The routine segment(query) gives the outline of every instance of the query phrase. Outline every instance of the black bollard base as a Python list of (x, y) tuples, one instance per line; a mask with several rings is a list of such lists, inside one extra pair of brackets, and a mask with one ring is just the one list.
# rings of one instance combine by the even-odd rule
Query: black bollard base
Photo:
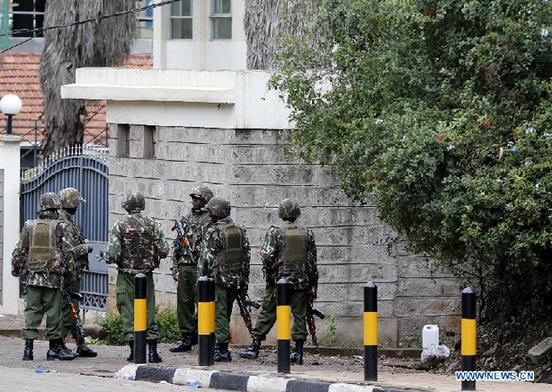
[(278, 373), (282, 373), (286, 374), (290, 373), (290, 340), (278, 340), (277, 347), (278, 350), (277, 355), (277, 369)]
[(142, 364), (146, 363), (146, 331), (135, 331), (134, 336), (134, 364)]
[(199, 366), (211, 366), (211, 356), (212, 358), (211, 349), (211, 335), (199, 335), (198, 344), (199, 342)]
[[(476, 357), (474, 356), (462, 356), (462, 370), (467, 371), (475, 371), (476, 365)], [(476, 390), (476, 382), (474, 381), (462, 381), (461, 384), (461, 390), (464, 391), (472, 391)]]
[(364, 346), (364, 381), (377, 381), (377, 346)]

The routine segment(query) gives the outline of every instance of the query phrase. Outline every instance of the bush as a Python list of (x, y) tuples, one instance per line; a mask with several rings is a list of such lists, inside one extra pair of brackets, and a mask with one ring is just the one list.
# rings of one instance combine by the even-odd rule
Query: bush
[[(162, 309), (157, 306), (156, 313), (156, 320), (158, 324), (159, 338), (159, 342), (170, 343), (180, 340), (181, 336), (177, 320), (176, 307), (170, 306)], [(105, 333), (104, 343), (111, 345), (124, 345), (126, 344), (124, 336), (123, 323), (122, 317), (117, 313), (109, 314), (104, 319), (99, 322), (100, 326), (104, 329)]]
[(117, 312), (112, 314), (107, 314), (105, 318), (100, 320), (99, 323), (103, 329), (105, 333), (104, 343), (111, 345), (122, 345), (126, 344), (124, 336), (123, 321), (121, 316)]
[[(516, 320), (546, 327), (551, 325), (552, 300), (552, 2), (545, 0), (498, 0), (476, 1), (438, 0), (317, 0), (318, 10), (304, 17), (310, 19), (311, 33), (299, 39), (289, 38), (277, 62), (273, 85), (281, 91), (291, 109), (296, 128), (292, 135), (294, 149), (305, 159), (332, 166), (339, 174), (343, 190), (354, 200), (363, 204), (372, 194), (382, 219), (409, 240), (413, 251), (428, 253), (458, 275), (480, 285), (479, 299), (482, 322), (495, 323), (499, 332)], [(517, 326), (517, 332), (522, 340), (524, 327)]]
[(157, 313), (156, 318), (158, 324), (159, 330), (159, 338), (160, 342), (171, 343), (181, 339), (181, 335), (177, 318), (176, 307), (170, 306), (161, 310), (157, 309)]

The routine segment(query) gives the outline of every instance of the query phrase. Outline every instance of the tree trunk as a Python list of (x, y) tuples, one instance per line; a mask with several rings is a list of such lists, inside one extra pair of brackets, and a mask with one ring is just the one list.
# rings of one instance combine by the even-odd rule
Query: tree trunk
[(282, 38), (286, 35), (304, 37), (310, 28), (306, 23), (308, 18), (303, 17), (317, 6), (317, 0), (246, 0), (244, 23), (247, 45), (247, 63), (248, 69), (256, 69), (267, 70), (272, 68), (274, 58), (281, 46)]
[[(84, 126), (80, 117), (85, 114), (85, 102), (81, 100), (62, 100), (60, 90), (63, 85), (75, 82), (75, 72), (77, 68), (95, 66), (118, 66), (127, 58), (132, 46), (136, 24), (136, 15), (133, 13), (125, 15), (87, 23), (45, 31), (45, 43), (40, 64), (39, 75), (43, 92), (44, 106), (44, 118), (46, 125), (46, 133), (42, 149), (44, 158), (63, 147), (82, 143)], [(89, 19), (135, 8), (135, 0), (50, 0), (46, 3), (44, 27), (56, 26)]]

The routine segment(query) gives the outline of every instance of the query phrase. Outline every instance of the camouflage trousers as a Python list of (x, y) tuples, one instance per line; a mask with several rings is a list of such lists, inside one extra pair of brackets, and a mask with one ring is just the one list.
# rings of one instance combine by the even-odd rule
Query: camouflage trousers
[(196, 332), (196, 317), (195, 319), (197, 296), (197, 266), (189, 264), (180, 264), (179, 267), (177, 291), (177, 315), (179, 328), (183, 336), (186, 335), (190, 335)]
[(232, 312), (233, 304), (237, 296), (237, 289), (229, 288), (219, 284), (216, 284), (215, 289), (215, 334), (217, 343), (228, 343), (230, 340), (230, 333), (229, 324)]
[[(117, 308), (123, 320), (123, 326), (126, 342), (134, 340), (134, 281), (135, 275), (132, 273), (118, 271), (116, 286), (116, 298)], [(147, 311), (147, 327), (146, 340), (158, 340), (158, 326), (155, 319), (155, 300), (153, 276), (152, 272), (146, 272), (146, 277), (147, 291), (146, 289)]]
[[(253, 329), (253, 333), (258, 339), (262, 341), (266, 339), (266, 335), (269, 333), (276, 321), (277, 293), (276, 284), (268, 284), (264, 295), (262, 299), (262, 307), (256, 324)], [(292, 337), (293, 341), (306, 340), (308, 335), (306, 325), (306, 320), (308, 309), (308, 294), (307, 290), (292, 290), (290, 297), (290, 304), (293, 317)]]
[(22, 331), (22, 338), (27, 339), (36, 339), (38, 335), (38, 329), (42, 321), (44, 314), (46, 314), (46, 340), (62, 339), (62, 303), (63, 297), (60, 288), (53, 288), (38, 286), (27, 286), (27, 295), (25, 313), (25, 327)]

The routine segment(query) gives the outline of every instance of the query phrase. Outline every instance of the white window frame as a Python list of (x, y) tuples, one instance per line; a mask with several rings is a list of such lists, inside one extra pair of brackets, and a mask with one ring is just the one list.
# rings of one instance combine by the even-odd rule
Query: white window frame
[[(135, 38), (144, 38), (148, 39), (152, 37), (149, 36), (153, 36), (153, 16), (146, 16), (146, 11), (142, 11), (136, 14), (136, 29)], [(154, 3), (146, 0), (136, 0), (136, 8), (141, 8)], [(151, 27), (147, 27), (148, 21)], [(149, 34), (145, 33), (149, 31)]]
[[(232, 11), (231, 13), (232, 5), (232, 0), (230, 0), (230, 13), (215, 13), (216, 5), (218, 0), (211, 0), (211, 12), (210, 16), (211, 24), (211, 40), (232, 40)], [(230, 33), (230, 37), (225, 37), (223, 38), (215, 36), (215, 22), (219, 19), (230, 19), (231, 28)]]
[[(193, 30), (193, 5), (194, 1), (193, 0), (189, 0), (190, 2), (190, 15), (173, 15), (172, 12), (172, 7), (169, 8), (170, 16), (170, 36), (172, 40), (192, 40), (194, 35)], [(174, 37), (172, 26), (172, 20), (176, 20), (174, 19), (181, 19), (179, 20), (188, 19), (192, 20), (192, 33), (191, 37), (182, 38), (180, 37)], [(177, 4), (181, 5), (183, 3), (179, 2)]]

